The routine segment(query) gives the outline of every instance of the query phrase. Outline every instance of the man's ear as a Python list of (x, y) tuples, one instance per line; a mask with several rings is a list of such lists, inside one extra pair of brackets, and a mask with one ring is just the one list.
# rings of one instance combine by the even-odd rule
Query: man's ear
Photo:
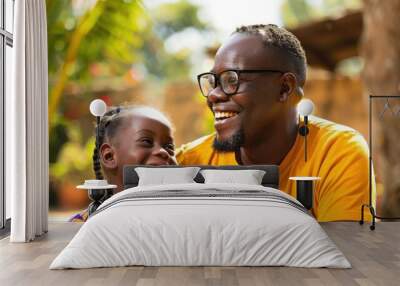
[(290, 95), (296, 92), (297, 87), (298, 87), (297, 83), (297, 79), (295, 75), (294, 74), (289, 72), (284, 74), (281, 79), (281, 88), (279, 100), (281, 102), (283, 102), (287, 101)]
[(100, 148), (100, 159), (104, 167), (108, 169), (113, 169), (117, 168), (118, 164), (117, 163), (117, 158), (116, 153), (114, 149), (111, 145), (107, 143), (103, 143), (101, 147)]

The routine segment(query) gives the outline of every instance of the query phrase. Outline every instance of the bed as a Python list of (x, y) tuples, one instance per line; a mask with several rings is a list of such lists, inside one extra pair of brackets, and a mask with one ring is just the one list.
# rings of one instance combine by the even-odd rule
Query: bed
[[(109, 267), (136, 265), (153, 266), (273, 266), (351, 268), (350, 264), (343, 254), (330, 239), (317, 222), (299, 202), (278, 189), (279, 173), (277, 166), (191, 166), (199, 169), (191, 182), (169, 182), (175, 176), (164, 176), (162, 183), (158, 183), (154, 173), (148, 178), (155, 184), (141, 185), (139, 181), (147, 179), (137, 173), (150, 170), (164, 173), (188, 167), (173, 166), (163, 168), (147, 166), (126, 166), (124, 172), (124, 184), (126, 189), (105, 201), (81, 228), (72, 240), (50, 265), (50, 269)], [(245, 171), (259, 170), (263, 172), (258, 184), (242, 183), (234, 182)], [(218, 181), (207, 180), (207, 170), (230, 170), (241, 171), (230, 178), (233, 182), (220, 182), (217, 180), (229, 178), (229, 173), (212, 177)]]

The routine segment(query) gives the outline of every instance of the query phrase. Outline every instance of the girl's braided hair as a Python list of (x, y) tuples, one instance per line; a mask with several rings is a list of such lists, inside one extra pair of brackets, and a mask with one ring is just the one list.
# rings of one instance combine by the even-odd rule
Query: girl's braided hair
[(123, 114), (121, 116), (121, 111), (126, 109), (119, 107), (113, 107), (104, 114), (101, 118), (99, 124), (95, 127), (96, 137), (95, 146), (93, 154), (93, 168), (95, 175), (98, 180), (104, 179), (101, 169), (100, 158), (99, 154), (100, 152), (100, 148), (104, 142), (106, 138), (112, 138), (115, 134), (118, 128), (122, 122)]

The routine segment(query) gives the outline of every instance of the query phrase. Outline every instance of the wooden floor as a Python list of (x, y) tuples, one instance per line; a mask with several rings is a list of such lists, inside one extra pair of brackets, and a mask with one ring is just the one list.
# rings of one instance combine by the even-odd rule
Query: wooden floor
[(63, 285), (73, 286), (78, 285), (138, 285), (142, 286), (159, 285), (175, 286), (182, 285), (257, 285), (344, 285), (400, 285), (400, 223), (395, 222), (378, 223), (375, 231), (370, 231), (367, 225), (361, 226), (357, 223), (324, 223), (323, 227), (344, 253), (354, 267), (348, 270), (330, 269), (312, 269), (281, 267), (132, 267), (77, 270), (48, 270), (50, 263), (79, 229), (80, 224), (74, 223), (51, 223), (49, 233), (43, 237), (31, 243), (25, 244), (10, 244), (8, 238), (0, 240), (0, 286), (13, 285), (50, 285), (54, 286)]

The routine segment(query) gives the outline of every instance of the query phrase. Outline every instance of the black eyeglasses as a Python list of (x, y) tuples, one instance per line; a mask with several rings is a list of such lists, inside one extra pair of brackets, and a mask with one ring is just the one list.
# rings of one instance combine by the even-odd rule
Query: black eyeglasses
[(210, 72), (199, 74), (197, 77), (201, 92), (206, 98), (212, 90), (216, 88), (219, 83), (223, 92), (227, 95), (232, 95), (238, 92), (240, 83), (239, 78), (241, 73), (279, 73), (284, 74), (284, 71), (276, 70), (234, 70), (233, 69), (224, 71), (218, 75), (214, 73)]

